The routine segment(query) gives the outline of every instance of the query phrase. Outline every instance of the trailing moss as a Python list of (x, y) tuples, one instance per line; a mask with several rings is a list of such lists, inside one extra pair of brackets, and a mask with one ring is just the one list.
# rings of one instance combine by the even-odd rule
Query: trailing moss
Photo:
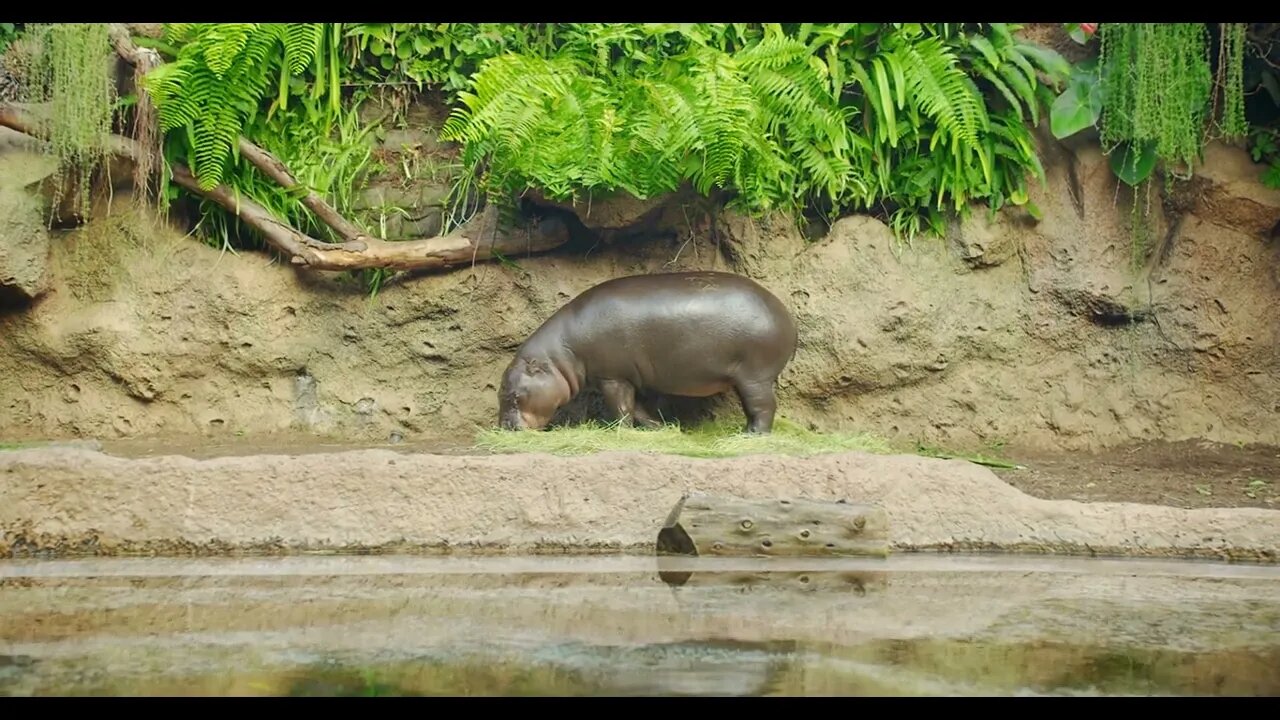
[(74, 193), (73, 199), (82, 213), (87, 212), (91, 198), (92, 176), (108, 155), (107, 141), (112, 132), (117, 96), (110, 61), (114, 58), (106, 23), (58, 23), (30, 26), (27, 30), (28, 38), (36, 51), (24, 73), (26, 86), (24, 96), (29, 103), (48, 103), (48, 112), (40, 119), (48, 152), (59, 160), (59, 182), (55, 184), (54, 206), (62, 200), (64, 191), (69, 185)]

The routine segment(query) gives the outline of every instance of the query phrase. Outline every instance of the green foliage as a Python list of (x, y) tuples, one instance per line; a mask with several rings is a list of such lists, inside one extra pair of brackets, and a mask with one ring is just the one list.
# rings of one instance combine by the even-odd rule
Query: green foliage
[(354, 62), (353, 79), (386, 83), (412, 83), (420, 89), (425, 86), (438, 86), (452, 94), (467, 87), (480, 62), (505, 52), (527, 50), (548, 38), (556, 26), (508, 24), (423, 23), (368, 23), (350, 25), (344, 33), (349, 40)]
[(1280, 130), (1273, 128), (1257, 128), (1251, 138), (1250, 154), (1254, 162), (1263, 164), (1265, 168), (1260, 178), (1261, 182), (1268, 188), (1280, 189)]
[[(1136, 267), (1142, 261), (1151, 227), (1148, 221), (1153, 173), (1159, 168), (1171, 179), (1190, 177), (1207, 141), (1215, 137), (1231, 140), (1249, 136), (1245, 94), (1264, 88), (1269, 73), (1263, 72), (1256, 82), (1260, 87), (1246, 91), (1246, 23), (1217, 25), (1217, 53), (1212, 52), (1213, 27), (1192, 23), (1106, 23), (1098, 26), (1099, 56), (1078, 64), (1064, 92), (1055, 100), (1051, 113), (1051, 128), (1056, 137), (1064, 138), (1091, 127), (1096, 127), (1116, 178), (1134, 188), (1132, 261)], [(1252, 133), (1255, 162), (1271, 158), (1270, 134), (1264, 131)], [(1076, 32), (1081, 26), (1066, 26), (1078, 43), (1087, 44), (1094, 33)], [(1268, 184), (1280, 179), (1280, 172), (1266, 171), (1262, 180)], [(1276, 85), (1275, 102), (1280, 107), (1280, 84)], [(1136, 189), (1146, 183), (1145, 199)], [(1272, 66), (1263, 56), (1263, 67)]]
[[(117, 100), (114, 79), (107, 62), (113, 55), (106, 24), (97, 23), (58, 23), (31, 26), (26, 32), (38, 49), (25, 73), (26, 87), (25, 100), (35, 103), (48, 103), (49, 113), (41, 122), (47, 138), (48, 151), (59, 160), (60, 173), (74, 172), (76, 199), (82, 212), (88, 208), (92, 175), (108, 154), (107, 141), (112, 131), (112, 122)], [(58, 195), (54, 204), (61, 199), (62, 183), (58, 183)]]
[(23, 31), (25, 23), (0, 23), (0, 53), (3, 53), (9, 46)]
[(1100, 64), (1106, 96), (1099, 129), (1102, 142), (1107, 146), (1155, 144), (1155, 156), (1169, 169), (1180, 166), (1190, 169), (1199, 157), (1203, 143), (1213, 85), (1213, 74), (1210, 67), (1205, 26), (1198, 23), (1103, 23), (1100, 28), (1101, 44)]
[(752, 211), (822, 207), (832, 214), (852, 208), (891, 210), (894, 228), (912, 235), (925, 223), (939, 232), (943, 208), (963, 212), (970, 201), (1026, 204), (1026, 174), (1043, 175), (1023, 119), (1036, 119), (1053, 94), (1046, 89), (1065, 79), (1070, 66), (1051, 51), (1013, 39), (1012, 26), (992, 25), (983, 33), (945, 25), (847, 23), (838, 25), (765, 26), (757, 31), (744, 25), (568, 26), (557, 31), (563, 42), (548, 52), (511, 52), (483, 61), (441, 136), (463, 142), (467, 164), (485, 170), (490, 193), (502, 195), (536, 186), (557, 197), (622, 190), (642, 198), (673, 190), (686, 181), (704, 193), (716, 188), (734, 191), (736, 203)]
[[(281, 160), (301, 186), (322, 195), (341, 214), (352, 218), (355, 196), (372, 160), (371, 127), (361, 128), (356, 110), (347, 110), (335, 118), (330, 114), (325, 99), (302, 96), (276, 113), (256, 115), (244, 131), (259, 145)], [(246, 162), (231, 166), (222, 180), (247, 197), (251, 198), (296, 229), (317, 239), (341, 241), (334, 231), (316, 218), (310, 210), (299, 202), (300, 192), (286, 190)], [(206, 236), (227, 243), (230, 237), (240, 235), (244, 229), (235, 217), (225, 213), (212, 201), (202, 200), (201, 207)], [(304, 83), (294, 78), (295, 91)]]
[(332, 113), (339, 111), (339, 77), (336, 63), (340, 28), (313, 23), (175, 23), (166, 25), (166, 42), (179, 48), (177, 58), (146, 75), (145, 86), (155, 101), (162, 129), (178, 147), (177, 155), (186, 157), (202, 188), (212, 189), (227, 175), (238, 137), (255, 118), (274, 78), (277, 82), (277, 98), (270, 112), (287, 107), (292, 78), (313, 70), (312, 96), (318, 98), (328, 94)]
[[(1095, 125), (1110, 156), (1113, 170), (1122, 181), (1133, 186), (1147, 180), (1158, 166), (1173, 176), (1186, 177), (1202, 154), (1204, 142), (1214, 135), (1215, 124), (1219, 137), (1240, 138), (1249, 131), (1245, 117), (1243, 80), (1244, 24), (1223, 24), (1219, 29), (1219, 48), (1215, 71), (1206, 25), (1194, 23), (1104, 23), (1098, 28), (1099, 55), (1075, 66), (1065, 91), (1053, 102), (1050, 125), (1055, 136), (1062, 139)], [(1081, 32), (1072, 36), (1084, 45), (1090, 39)]]

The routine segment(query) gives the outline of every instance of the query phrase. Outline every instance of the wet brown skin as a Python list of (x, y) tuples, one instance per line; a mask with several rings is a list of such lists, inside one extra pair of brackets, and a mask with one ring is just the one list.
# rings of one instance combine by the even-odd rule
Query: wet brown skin
[(588, 289), (557, 311), (523, 343), (504, 373), (499, 393), (499, 426), (509, 430), (545, 428), (556, 411), (589, 385), (598, 386), (615, 418), (628, 427), (637, 422), (650, 428), (661, 425), (636, 400), (637, 392), (646, 391), (685, 397), (706, 397), (731, 390), (736, 391), (747, 417), (746, 432), (770, 433), (776, 409), (775, 386), (778, 377), (797, 349), (797, 329), (790, 313), (777, 297), (751, 279), (731, 273), (702, 271), (630, 276), (609, 280)]

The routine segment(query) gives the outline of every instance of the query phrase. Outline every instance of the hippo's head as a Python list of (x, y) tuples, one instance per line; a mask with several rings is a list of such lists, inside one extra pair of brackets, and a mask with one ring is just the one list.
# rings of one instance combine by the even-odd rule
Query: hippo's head
[(499, 426), (505, 430), (541, 430), (548, 424), (557, 410), (572, 398), (569, 384), (553, 364), (544, 359), (517, 356), (505, 370), (499, 392)]

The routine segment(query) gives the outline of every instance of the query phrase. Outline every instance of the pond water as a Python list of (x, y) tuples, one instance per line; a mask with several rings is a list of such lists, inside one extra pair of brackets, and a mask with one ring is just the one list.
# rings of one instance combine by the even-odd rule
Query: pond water
[(322, 556), (234, 559), (110, 559), (0, 562), (0, 695), (909, 695), (1279, 695), (1280, 691), (1280, 568), (1186, 562), (909, 555), (880, 560), (670, 560), (651, 557), (464, 557)]

